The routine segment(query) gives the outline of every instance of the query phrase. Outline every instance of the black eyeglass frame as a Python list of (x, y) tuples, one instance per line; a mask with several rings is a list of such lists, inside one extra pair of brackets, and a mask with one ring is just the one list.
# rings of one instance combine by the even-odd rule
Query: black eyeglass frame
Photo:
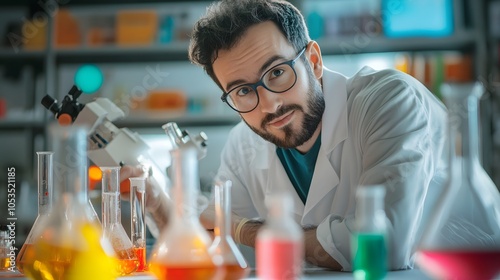
[[(282, 93), (289, 90), (295, 86), (297, 79), (297, 74), (294, 67), (296, 61), (300, 58), (307, 48), (307, 46), (301, 50), (295, 58), (278, 64), (274, 66), (265, 72), (263, 74), (258, 82), (254, 83), (243, 84), (236, 87), (228, 91), (223, 93), (221, 97), (222, 102), (226, 103), (230, 108), (239, 113), (247, 113), (252, 111), (259, 105), (260, 101), (259, 95), (257, 89), (260, 85), (261, 86), (270, 91), (274, 93)], [(282, 65), (289, 65), (293, 71), (295, 76), (295, 80), (290, 87), (284, 90), (280, 91), (275, 91), (267, 87), (263, 81), (264, 77), (271, 71), (277, 67)], [(257, 99), (256, 105), (252, 109), (244, 111), (239, 110), (230, 105), (230, 104), (227, 100), (227, 98), (231, 92), (243, 86), (247, 86), (251, 88), (256, 93)]]

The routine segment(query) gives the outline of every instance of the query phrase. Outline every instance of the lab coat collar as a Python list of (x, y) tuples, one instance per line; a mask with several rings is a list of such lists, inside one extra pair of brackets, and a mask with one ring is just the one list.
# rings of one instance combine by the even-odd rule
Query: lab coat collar
[(337, 145), (348, 137), (347, 99), (347, 87), (346, 89), (347, 78), (339, 73), (330, 70), (324, 67), (324, 72), (322, 80), (323, 82), (323, 89), (325, 101), (325, 111), (323, 115), (321, 139), (323, 148), (325, 149), (323, 154), (332, 152)]
[[(331, 191), (339, 184), (339, 177), (332, 165), (330, 158), (333, 151), (338, 145), (348, 137), (347, 100), (346, 77), (340, 74), (325, 68), (322, 80), (325, 103), (325, 110), (322, 121), (321, 146), (316, 162), (315, 169), (304, 211), (303, 223), (307, 223), (308, 216), (316, 205)], [(325, 178), (325, 174), (329, 174), (329, 178)]]
[[(322, 122), (321, 145), (316, 164), (315, 171), (305, 206), (296, 192), (275, 152), (276, 146), (270, 143), (267, 146), (267, 157), (261, 155), (255, 162), (255, 167), (261, 167), (258, 169), (265, 169), (269, 168), (268, 180), (265, 192), (266, 196), (279, 189), (284, 189), (288, 192), (293, 194), (294, 204), (293, 210), (296, 215), (302, 218), (301, 224), (309, 224), (307, 215), (327, 193), (334, 189), (339, 184), (339, 179), (338, 175), (332, 166), (330, 160), (331, 153), (337, 145), (347, 138), (348, 131), (347, 124), (347, 95), (346, 84), (347, 78), (340, 74), (325, 68), (322, 80), (325, 103), (325, 109)], [(324, 174), (330, 174), (329, 178), (325, 180)]]

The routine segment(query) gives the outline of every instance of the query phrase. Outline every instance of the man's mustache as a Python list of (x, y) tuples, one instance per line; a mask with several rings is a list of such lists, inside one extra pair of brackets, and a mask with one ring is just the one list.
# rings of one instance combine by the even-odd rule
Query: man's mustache
[(293, 110), (298, 110), (302, 111), (302, 107), (301, 106), (296, 104), (291, 104), (293, 105), (288, 105), (280, 107), (276, 112), (271, 114), (267, 114), (263, 119), (261, 123), (261, 127), (266, 127), (268, 123), (269, 123), (275, 119), (280, 117)]

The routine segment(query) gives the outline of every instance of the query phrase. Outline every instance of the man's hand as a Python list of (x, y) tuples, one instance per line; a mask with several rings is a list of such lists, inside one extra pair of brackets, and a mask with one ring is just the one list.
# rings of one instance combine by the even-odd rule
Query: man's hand
[[(214, 230), (215, 226), (215, 222), (216, 216), (214, 205), (209, 205), (208, 208), (203, 211), (200, 216), (200, 221), (203, 227), (209, 231)], [(234, 239), (235, 237), (235, 233), (236, 229), (239, 224), (239, 223), (245, 219), (233, 213), (231, 213), (231, 223), (230, 221), (231, 229), (231, 235)]]

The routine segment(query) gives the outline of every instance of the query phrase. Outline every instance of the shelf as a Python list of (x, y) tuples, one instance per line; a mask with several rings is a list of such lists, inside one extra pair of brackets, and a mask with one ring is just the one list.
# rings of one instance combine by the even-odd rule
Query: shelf
[(96, 63), (115, 62), (146, 62), (153, 61), (157, 62), (166, 61), (188, 61), (188, 42), (176, 42), (162, 45), (126, 47), (109, 46), (101, 47), (66, 49), (58, 49), (55, 51), (56, 57), (58, 63), (87, 63), (92, 62)]
[[(449, 37), (437, 38), (402, 38), (394, 39), (382, 37), (366, 37), (366, 41), (361, 41), (357, 36), (350, 36), (319, 40), (318, 42), (324, 55), (345, 55), (366, 53), (387, 52), (424, 51), (455, 50), (464, 50), (472, 48), (475, 43), (475, 38), (473, 32), (466, 32)], [(176, 42), (163, 45), (159, 45), (128, 47), (123, 47), (111, 46), (86, 48), (64, 49), (59, 49), (55, 50), (57, 63), (95, 63), (122, 62), (126, 63), (135, 62), (187, 61), (189, 42)]]
[(234, 125), (238, 123), (241, 119), (238, 114), (223, 114), (195, 113), (187, 114), (182, 112), (176, 113), (163, 113), (159, 112), (157, 113), (134, 113), (121, 120), (115, 121), (115, 125), (119, 127), (157, 127), (161, 130), (161, 126), (169, 122), (175, 122), (180, 126), (211, 126)]
[(8, 117), (6, 118), (0, 119), (0, 129), (15, 129), (36, 128), (43, 128), (45, 125), (45, 121), (41, 118), (36, 118), (31, 115), (27, 116), (25, 116), (21, 117), (21, 116), (13, 118)]
[(329, 39), (322, 39), (318, 40), (323, 55), (346, 55), (366, 53), (387, 52), (401, 52), (430, 51), (453, 50), (464, 50), (473, 48), (476, 41), (474, 32), (464, 32), (448, 37), (442, 37), (436, 38), (428, 37), (416, 38), (418, 37), (405, 38), (370, 37), (367, 35), (338, 37)]
[(4, 62), (5, 61), (27, 62), (28, 61), (37, 61), (42, 62), (45, 57), (47, 51), (43, 50), (24, 50), (16, 51), (13, 49), (1, 48), (0, 51), (0, 61)]

